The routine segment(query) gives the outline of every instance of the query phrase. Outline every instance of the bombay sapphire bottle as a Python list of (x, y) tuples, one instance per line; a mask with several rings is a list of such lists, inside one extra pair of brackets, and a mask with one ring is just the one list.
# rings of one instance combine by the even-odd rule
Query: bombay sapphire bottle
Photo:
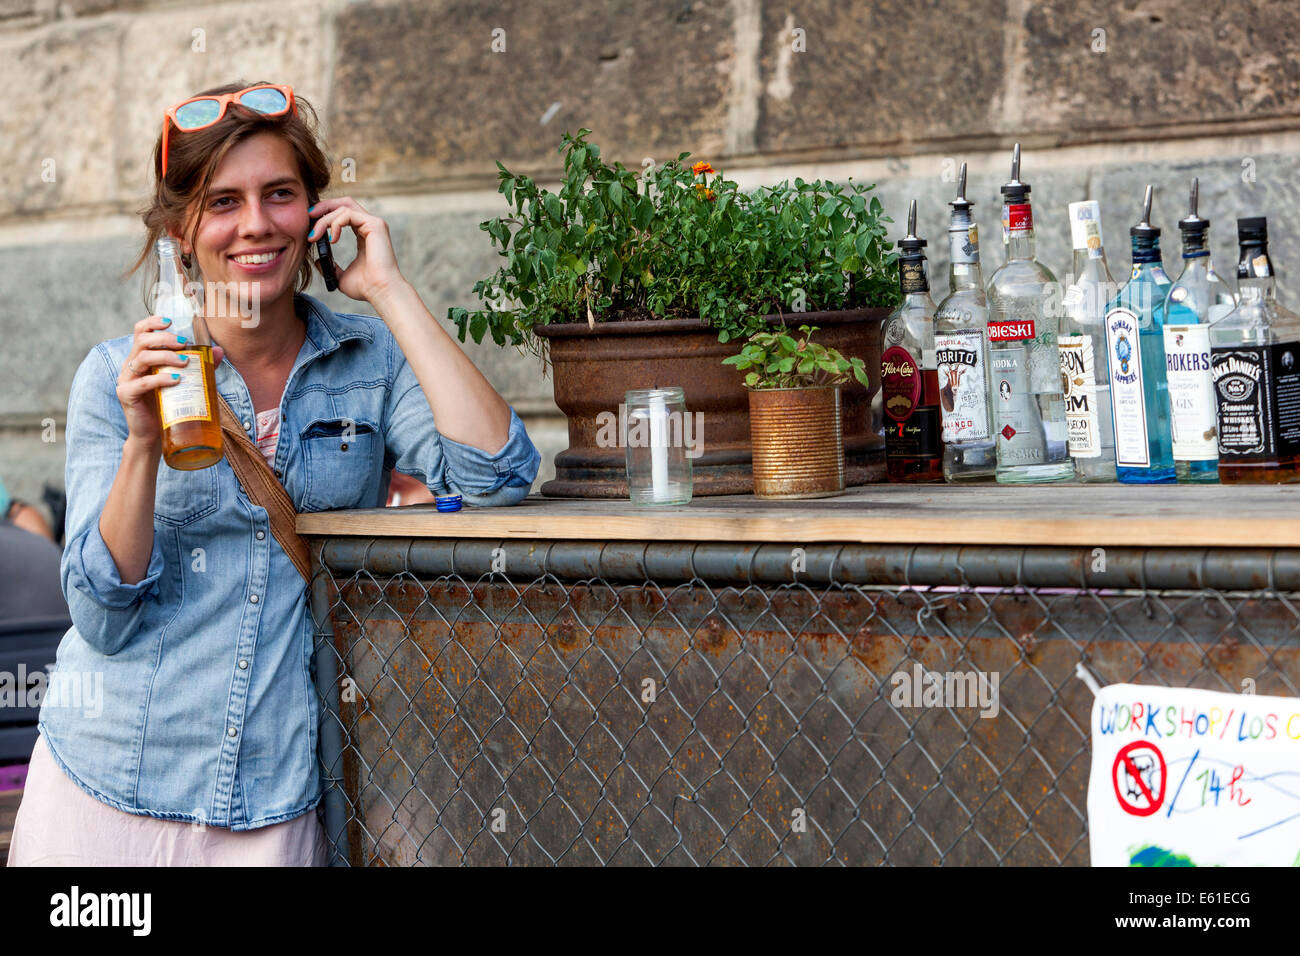
[(950, 204), (952, 210), (948, 230), (950, 253), (950, 294), (939, 304), (935, 318), (935, 343), (941, 405), (944, 477), (950, 482), (995, 478), (996, 454), (989, 395), (988, 310), (981, 272), (978, 233), (972, 214), (973, 203), (966, 198), (967, 164), (962, 162), (957, 196)]
[(1162, 267), (1159, 240), (1161, 230), (1149, 224), (1154, 187), (1147, 185), (1141, 222), (1131, 229), (1133, 266), (1130, 280), (1109, 305), (1105, 321), (1107, 353), (1115, 437), (1117, 480), (1128, 483), (1171, 483), (1176, 481), (1169, 424), (1170, 412), (1163, 343), (1164, 305), (1171, 284)]
[(1211, 374), (1209, 325), (1230, 313), (1237, 305), (1231, 288), (1213, 271), (1207, 235), (1210, 222), (1198, 216), (1198, 179), (1192, 179), (1189, 216), (1179, 221), (1182, 243), (1183, 272), (1172, 285), (1165, 304), (1164, 342), (1171, 417), (1172, 447), (1177, 478), (1181, 482), (1218, 482), (1218, 458), (1215, 399)]
[(1055, 275), (1035, 259), (1035, 238), (1028, 184), (1019, 181), (1020, 145), (1014, 145), (1011, 181), (1002, 186), (1005, 263), (992, 274), (987, 286), (992, 394), (997, 434), (997, 482), (1020, 483), (1068, 480), (1074, 477), (1074, 466), (1069, 454), (1057, 341), (1061, 300)]

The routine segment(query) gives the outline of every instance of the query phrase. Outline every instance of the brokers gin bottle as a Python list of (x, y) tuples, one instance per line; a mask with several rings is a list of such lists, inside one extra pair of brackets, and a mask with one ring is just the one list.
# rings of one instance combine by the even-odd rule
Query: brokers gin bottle
[(1209, 325), (1230, 313), (1236, 307), (1235, 297), (1228, 285), (1214, 272), (1207, 237), (1209, 221), (1198, 216), (1198, 179), (1192, 178), (1189, 216), (1179, 221), (1182, 244), (1183, 272), (1171, 287), (1165, 304), (1164, 347), (1169, 397), (1173, 455), (1177, 479), (1181, 482), (1218, 482), (1218, 452), (1215, 402), (1210, 369)]
[(1268, 253), (1267, 221), (1265, 217), (1238, 218), (1239, 255), (1238, 268), (1238, 306), (1232, 313), (1210, 325), (1211, 373), (1215, 389), (1220, 481), (1226, 482), (1278, 483), (1300, 481), (1300, 317), (1281, 306), (1276, 300), (1274, 272)]
[(1019, 181), (1020, 145), (1014, 145), (1011, 180), (1003, 186), (1003, 236), (1007, 259), (991, 276), (986, 289), (990, 313), (989, 330), (991, 377), (997, 447), (997, 480), (1005, 484), (1066, 480), (1075, 476), (1068, 448), (1057, 342), (1060, 300), (1054, 274), (1035, 259), (1035, 242), (1028, 184)]
[(1078, 480), (1085, 482), (1112, 482), (1116, 480), (1114, 439), (1108, 368), (1104, 357), (1106, 305), (1116, 296), (1117, 288), (1109, 272), (1104, 251), (1098, 201), (1069, 203), (1074, 279), (1065, 295), (1059, 349), (1069, 448)]
[(177, 241), (168, 236), (156, 240), (154, 274), (148, 304), (152, 314), (172, 319), (171, 329), (190, 340), (178, 354), (189, 357), (185, 367), (154, 368), (154, 372), (171, 371), (181, 375), (176, 384), (159, 388), (156, 392), (162, 428), (162, 457), (170, 467), (180, 470), (199, 470), (217, 463), (224, 456), (217, 400), (212, 346), (201, 304), (187, 283), (187, 277), (182, 265)]
[(1160, 229), (1149, 224), (1154, 187), (1147, 185), (1141, 222), (1130, 229), (1133, 263), (1130, 280), (1109, 305), (1105, 321), (1118, 480), (1127, 483), (1171, 483), (1176, 481), (1169, 424), (1169, 401), (1163, 346), (1164, 305), (1171, 285), (1162, 268), (1159, 244)]
[(909, 208), (908, 235), (900, 241), (900, 283), (903, 300), (884, 325), (881, 364), (881, 386), (885, 427), (887, 479), (892, 482), (943, 481), (939, 389), (935, 356), (934, 322), (935, 304), (931, 298), (922, 249), (928, 243), (916, 236), (917, 201), (912, 200)]
[(941, 409), (944, 477), (949, 482), (995, 478), (996, 451), (989, 400), (988, 311), (979, 258), (978, 229), (972, 217), (973, 202), (966, 199), (967, 164), (962, 162), (957, 196), (950, 204), (952, 210), (948, 232), (950, 259), (950, 293), (938, 306), (935, 317), (935, 347)]

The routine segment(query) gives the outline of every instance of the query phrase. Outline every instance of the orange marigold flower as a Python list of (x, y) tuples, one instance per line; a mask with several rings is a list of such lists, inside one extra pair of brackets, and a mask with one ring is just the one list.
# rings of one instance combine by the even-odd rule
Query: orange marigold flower
[(700, 175), (706, 173), (712, 174), (716, 172), (711, 165), (705, 161), (700, 161), (693, 165), (692, 170), (695, 175)]
[(702, 183), (697, 183), (694, 187), (697, 193), (697, 198), (703, 200), (712, 201), (716, 199), (716, 195), (714, 191)]

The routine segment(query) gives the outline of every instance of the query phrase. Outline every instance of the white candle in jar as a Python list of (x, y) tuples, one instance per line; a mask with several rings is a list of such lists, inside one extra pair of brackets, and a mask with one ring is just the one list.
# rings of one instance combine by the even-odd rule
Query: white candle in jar
[(662, 394), (652, 393), (649, 399), (650, 440), (652, 469), (652, 496), (654, 500), (663, 500), (670, 497), (668, 485), (667, 436), (667, 408)]

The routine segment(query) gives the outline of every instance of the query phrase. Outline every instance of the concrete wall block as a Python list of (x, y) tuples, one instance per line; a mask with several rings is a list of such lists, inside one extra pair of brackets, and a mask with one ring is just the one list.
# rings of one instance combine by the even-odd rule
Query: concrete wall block
[(716, 157), (723, 144), (732, 65), (733, 30), (726, 4), (624, 4), (519, 0), (486, 7), (450, 0), (428, 3), (407, 2), (348, 6), (337, 15), (338, 52), (334, 67), (334, 143), (340, 154), (356, 157), (359, 181), (390, 184), (413, 183), (462, 174), (492, 175), (496, 159), (521, 171), (560, 170), (561, 133), (588, 126), (606, 156), (636, 168), (646, 156), (661, 162), (687, 150)]

